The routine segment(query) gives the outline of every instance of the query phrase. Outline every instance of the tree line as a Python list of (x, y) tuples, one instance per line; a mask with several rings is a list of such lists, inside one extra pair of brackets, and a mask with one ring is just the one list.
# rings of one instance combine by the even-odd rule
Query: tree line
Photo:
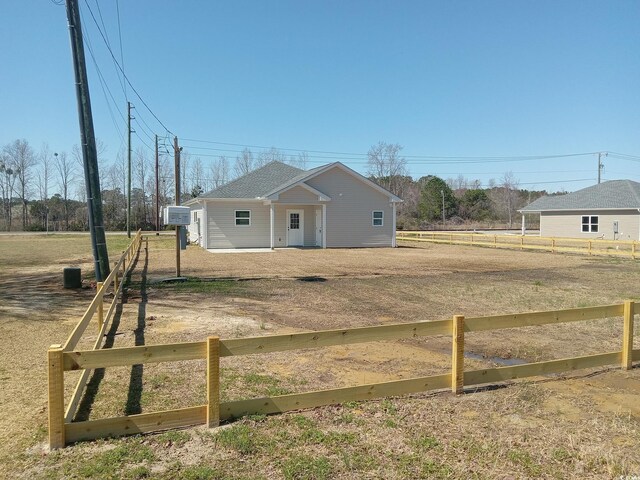
[[(547, 192), (518, 189), (518, 180), (508, 171), (498, 180), (483, 186), (478, 180), (469, 180), (461, 176), (445, 179), (430, 175), (415, 180), (408, 174), (407, 161), (401, 154), (401, 145), (381, 142), (371, 147), (367, 155), (367, 174), (369, 178), (403, 199), (398, 211), (398, 229), (437, 228), (465, 224), (481, 226), (514, 226), (517, 209)], [(63, 231), (88, 229), (85, 183), (81, 152), (77, 145), (66, 151), (54, 151), (45, 143), (36, 151), (27, 140), (17, 139), (0, 149), (0, 230)], [(180, 175), (181, 202), (200, 195), (273, 161), (280, 161), (304, 169), (309, 168), (310, 159), (305, 151), (290, 156), (275, 148), (254, 152), (246, 147), (234, 157), (222, 156), (205, 160), (183, 148), (181, 156)], [(110, 230), (126, 230), (128, 160), (123, 150), (110, 159), (106, 145), (98, 140), (97, 145), (105, 229)], [(156, 179), (154, 153), (140, 146), (132, 155), (131, 229), (153, 230), (156, 224)], [(166, 151), (158, 157), (158, 199), (161, 207), (175, 202), (173, 155)]]

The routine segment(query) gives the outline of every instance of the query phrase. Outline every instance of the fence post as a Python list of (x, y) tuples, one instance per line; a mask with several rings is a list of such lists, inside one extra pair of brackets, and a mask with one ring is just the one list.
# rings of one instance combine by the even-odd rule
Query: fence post
[(590, 257), (592, 254), (592, 242), (590, 239), (588, 242), (588, 251)]
[(494, 248), (497, 248), (497, 235), (494, 235)]
[(119, 268), (117, 268), (117, 262), (115, 262), (116, 267), (116, 271), (114, 275), (114, 285), (113, 289), (114, 293), (114, 297), (117, 298), (117, 294), (119, 286), (118, 281)]
[(64, 384), (63, 353), (62, 346), (58, 344), (50, 345), (48, 352), (48, 411), (49, 445), (50, 449), (55, 449), (65, 447), (64, 403)]
[(463, 392), (464, 380), (464, 316), (460, 315), (453, 316), (452, 327), (452, 366), (451, 377), (452, 393), (459, 394)]
[(634, 311), (634, 302), (628, 300), (624, 302), (624, 316), (623, 335), (622, 358), (622, 369), (628, 370), (632, 368), (633, 346)]
[(207, 424), (209, 428), (215, 427), (219, 425), (220, 415), (220, 376), (219, 365), (220, 361), (219, 348), (219, 337), (212, 336), (207, 338)]
[(632, 243), (632, 247), (631, 254), (633, 259), (635, 259), (636, 247), (636, 243), (634, 240)]
[(103, 287), (103, 282), (97, 282), (97, 295), (100, 295), (100, 300), (98, 304), (98, 332), (100, 332), (102, 328), (104, 320), (104, 295), (102, 291)]
[(524, 248), (524, 238), (525, 237), (521, 236), (520, 243), (521, 250), (525, 249)]

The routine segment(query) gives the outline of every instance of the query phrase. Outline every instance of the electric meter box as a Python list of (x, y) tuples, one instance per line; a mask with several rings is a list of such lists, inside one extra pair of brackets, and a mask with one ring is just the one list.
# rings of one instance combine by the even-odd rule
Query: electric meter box
[(185, 226), (190, 224), (190, 212), (191, 212), (189, 207), (175, 206), (167, 206), (164, 210), (164, 216), (163, 221), (165, 225), (174, 225)]

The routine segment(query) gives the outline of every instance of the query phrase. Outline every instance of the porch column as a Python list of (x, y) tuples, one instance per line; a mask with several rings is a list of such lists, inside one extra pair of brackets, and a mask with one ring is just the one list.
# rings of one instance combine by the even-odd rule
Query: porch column
[(203, 213), (201, 221), (202, 223), (201, 227), (202, 237), (201, 245), (204, 249), (208, 249), (208, 214), (207, 203), (206, 199), (203, 203)]
[(275, 211), (275, 206), (272, 202), (270, 205), (270, 247), (273, 251), (274, 247), (274, 233)]
[(396, 204), (394, 201), (392, 204), (392, 241), (391, 243), (393, 248), (397, 247), (396, 236)]
[(327, 228), (326, 204), (324, 202), (322, 205), (322, 248), (325, 249), (327, 248), (326, 236)]
[(526, 232), (525, 221), (525, 215), (526, 214), (522, 213), (522, 219), (521, 232), (522, 236), (524, 236)]

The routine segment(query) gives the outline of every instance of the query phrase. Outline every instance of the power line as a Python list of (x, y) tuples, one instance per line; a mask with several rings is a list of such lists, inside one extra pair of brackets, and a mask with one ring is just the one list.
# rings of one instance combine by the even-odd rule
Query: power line
[(118, 68), (122, 73), (123, 77), (127, 83), (145, 107), (164, 129), (170, 134), (174, 135), (158, 117), (151, 109), (135, 88), (125, 73), (123, 68), (117, 60), (106, 38), (99, 25), (95, 16), (87, 0), (85, 0), (85, 5), (86, 5), (95, 24), (110, 54), (113, 61)]
[[(119, 0), (116, 0), (116, 9), (117, 15), (118, 31), (120, 54), (123, 73), (125, 67), (124, 63), (123, 50), (122, 40), (121, 27), (120, 13), (119, 6)], [(124, 75), (122, 82), (124, 87), (125, 99), (128, 102), (128, 98), (126, 90), (126, 84), (124, 81)]]
[[(402, 158), (427, 159), (471, 160), (482, 160), (493, 161), (502, 160), (506, 161), (531, 160), (584, 156), (597, 154), (599, 152), (582, 152), (565, 154), (517, 156), (448, 156), (426, 155), (403, 155)], [(277, 150), (299, 152), (314, 153), (330, 155), (355, 157), (367, 157), (369, 153), (344, 152), (278, 147), (270, 146), (270, 147), (248, 144), (243, 144), (205, 140), (185, 138), (182, 138), (183, 142), (190, 142), (239, 147), (250, 148), (267, 149), (276, 148)], [(224, 149), (191, 145), (190, 148), (205, 150), (224, 151), (228, 151), (239, 152), (236, 150)]]

